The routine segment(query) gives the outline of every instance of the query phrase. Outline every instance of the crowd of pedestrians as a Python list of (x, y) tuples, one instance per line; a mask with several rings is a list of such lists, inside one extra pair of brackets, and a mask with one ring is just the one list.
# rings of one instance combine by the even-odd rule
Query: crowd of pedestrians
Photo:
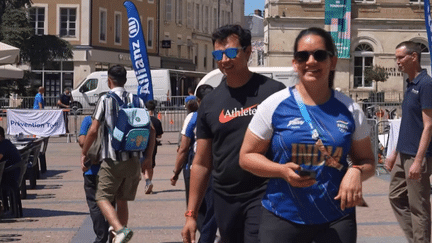
[[(252, 53), (251, 33), (236, 24), (217, 28), (212, 35), (214, 50), (212, 54), (223, 76), (220, 85), (215, 88), (204, 84), (186, 98), (185, 105), (189, 113), (184, 122), (171, 182), (175, 186), (181, 172), (183, 172), (186, 194), (185, 224), (181, 232), (183, 242), (197, 242), (196, 231), (200, 231), (200, 242), (246, 243), (261, 242), (357, 242), (356, 206), (363, 206), (362, 183), (374, 175), (376, 162), (371, 148), (370, 129), (361, 107), (348, 97), (333, 88), (337, 63), (337, 50), (330, 34), (321, 28), (310, 28), (301, 31), (294, 42), (292, 66), (299, 76), (299, 83), (291, 87), (249, 70), (248, 61)], [(128, 227), (128, 201), (134, 200), (142, 172), (146, 185), (146, 194), (151, 193), (153, 188), (152, 180), (157, 144), (163, 133), (160, 122), (154, 115), (156, 104), (152, 101), (145, 104), (152, 117), (145, 151), (116, 151), (111, 143), (116, 118), (121, 106), (112, 97), (111, 92), (131, 103), (134, 97), (125, 91), (126, 71), (122, 66), (113, 66), (108, 71), (108, 85), (112, 91), (99, 99), (94, 115), (84, 118), (80, 134), (85, 192), (98, 242), (106, 242), (111, 232), (114, 242), (128, 242), (134, 234)], [(386, 162), (386, 168), (391, 171), (390, 200), (397, 219), (409, 242), (430, 242), (431, 217), (430, 194), (432, 117), (432, 79), (420, 66), (420, 50), (416, 43), (408, 41), (396, 46), (396, 58), (399, 69), (408, 75), (406, 95), (402, 107), (402, 120), (398, 146)], [(90, 159), (94, 141), (100, 144), (99, 157)], [(144, 102), (140, 100), (140, 107), (144, 107)]]

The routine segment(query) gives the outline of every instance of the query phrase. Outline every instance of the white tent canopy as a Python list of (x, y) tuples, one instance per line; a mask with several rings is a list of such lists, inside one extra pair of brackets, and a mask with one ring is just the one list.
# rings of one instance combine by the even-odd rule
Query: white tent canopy
[(11, 65), (4, 65), (7, 64), (14, 64), (18, 62), (19, 58), (19, 52), (20, 52), (19, 48), (14, 47), (1, 42), (0, 43), (0, 80), (5, 79), (21, 79), (23, 76), (23, 70), (22, 70)]
[(22, 78), (24, 73), (23, 70), (22, 70), (11, 65), (0, 65), (0, 80), (5, 79), (20, 79)]
[(20, 51), (19, 48), (14, 47), (1, 42), (0, 43), (0, 65), (3, 64), (13, 64), (18, 62), (19, 54)]

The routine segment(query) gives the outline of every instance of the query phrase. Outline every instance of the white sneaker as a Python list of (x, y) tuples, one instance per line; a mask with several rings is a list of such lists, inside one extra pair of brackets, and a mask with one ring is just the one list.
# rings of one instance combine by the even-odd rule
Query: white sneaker
[(145, 190), (145, 194), (151, 194), (152, 192), (153, 185), (151, 181), (148, 183), (146, 183)]
[(119, 231), (115, 232), (115, 237), (113, 239), (113, 243), (125, 243), (129, 242), (133, 235), (133, 231), (128, 228), (125, 227)]

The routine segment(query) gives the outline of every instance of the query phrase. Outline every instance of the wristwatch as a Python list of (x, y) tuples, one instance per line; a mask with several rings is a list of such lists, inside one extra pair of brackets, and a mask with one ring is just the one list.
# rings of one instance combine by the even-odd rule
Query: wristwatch
[(195, 219), (197, 218), (197, 214), (192, 210), (189, 210), (185, 212), (185, 217), (191, 217)]

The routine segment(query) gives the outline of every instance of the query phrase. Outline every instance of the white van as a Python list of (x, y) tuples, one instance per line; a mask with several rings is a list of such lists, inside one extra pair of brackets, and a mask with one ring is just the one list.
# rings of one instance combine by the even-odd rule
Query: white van
[[(100, 96), (106, 93), (110, 90), (108, 86), (107, 75), (107, 71), (98, 71), (90, 74), (71, 92), (74, 100), (72, 107), (76, 106), (78, 108), (91, 108), (95, 106)], [(169, 70), (165, 69), (161, 69), (159, 70), (151, 70), (151, 73), (154, 99), (160, 101), (165, 101), (170, 98), (171, 93), (170, 76)], [(127, 81), (124, 87), (128, 92), (137, 93), (138, 83), (137, 79), (133, 70), (127, 71)]]
[[(298, 76), (293, 67), (249, 67), (249, 71), (255, 72), (273, 79), (279, 81), (283, 83), (288, 87), (292, 86), (298, 83)], [(204, 76), (197, 86), (197, 89), (200, 85), (207, 84), (216, 87), (219, 85), (222, 79), (223, 75), (219, 69), (216, 69), (208, 73), (205, 77)]]

